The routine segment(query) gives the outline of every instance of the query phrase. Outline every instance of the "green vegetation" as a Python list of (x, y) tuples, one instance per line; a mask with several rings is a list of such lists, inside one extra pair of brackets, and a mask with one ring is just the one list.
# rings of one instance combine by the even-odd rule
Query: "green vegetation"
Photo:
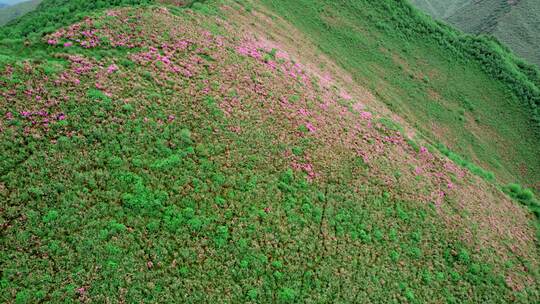
[[(478, 56), (491, 52), (491, 44), (482, 40), (452, 40), (440, 33), (459, 34), (424, 17), (407, 5), (394, 1), (206, 1), (178, 8), (176, 1), (72, 1), (44, 0), (36, 10), (0, 29), (0, 248), (0, 302), (12, 303), (157, 303), (362, 303), (477, 303), (534, 303), (540, 299), (540, 259), (530, 215), (491, 184), (493, 174), (472, 164), (474, 159), (508, 179), (517, 177), (514, 160), (536, 168), (537, 131), (531, 128), (531, 107), (522, 88), (535, 88), (535, 70), (525, 66), (514, 70), (512, 56), (499, 49), (484, 70), (473, 54), (461, 50), (465, 42), (486, 47)], [(395, 112), (423, 131), (416, 139), (407, 138), (405, 127), (343, 96), (339, 81), (329, 88), (318, 84), (320, 79), (285, 51), (287, 46), (259, 42), (251, 14), (271, 16), (259, 19), (277, 23), (267, 30), (299, 31), (298, 42), (310, 39)], [(516, 155), (483, 140), (483, 129), (493, 132), (503, 140), (512, 140)], [(534, 198), (520, 186), (508, 186), (507, 194), (530, 205)], [(448, 157), (427, 149), (423, 133), (430, 142), (449, 140), (436, 147)], [(266, 8), (270, 8), (298, 27), (292, 28)], [(517, 179), (529, 181), (539, 172), (532, 171)], [(445, 131), (435, 128), (421, 120), (435, 120)], [(490, 73), (500, 73), (500, 80), (493, 80)], [(525, 142), (515, 143), (519, 136), (528, 137)], [(469, 171), (490, 181), (474, 177)]]
[(528, 208), (534, 215), (536, 220), (535, 223), (537, 234), (537, 239), (540, 239), (540, 202), (535, 196), (533, 190), (525, 188), (518, 184), (510, 184), (502, 187), (502, 191), (503, 191), (516, 200)]
[(472, 173), (489, 181), (494, 181), (495, 177), (493, 173), (485, 170), (472, 163), (471, 161), (464, 159), (459, 155), (451, 151), (444, 145), (439, 143), (435, 146), (440, 152), (446, 156), (455, 163), (467, 169)]

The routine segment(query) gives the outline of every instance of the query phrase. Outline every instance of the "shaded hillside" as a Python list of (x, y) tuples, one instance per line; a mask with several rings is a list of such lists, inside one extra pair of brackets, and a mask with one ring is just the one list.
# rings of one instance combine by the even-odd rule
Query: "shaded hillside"
[(447, 18), (453, 15), (457, 11), (472, 2), (472, 0), (410, 0), (411, 3), (425, 11), (436, 18), (443, 19)]
[(13, 20), (35, 9), (39, 4), (42, 0), (33, 0), (31, 1), (23, 2), (15, 5), (2, 7), (0, 3), (0, 26), (5, 24), (12, 20)]
[[(409, 6), (396, 1), (317, 1), (313, 7), (302, 1), (208, 1), (187, 7), (146, 1), (61, 2), (45, 0), (38, 9), (0, 31), (0, 233), (0, 303), (64, 302), (123, 303), (270, 303), (447, 302), (534, 303), (540, 299), (538, 252), (535, 215), (500, 190), (497, 177), (437, 144), (437, 138), (483, 162), (490, 158), (472, 148), (479, 139), (486, 150), (523, 161), (536, 159), (529, 145), (536, 142), (529, 99), (515, 94), (508, 82), (519, 88), (535, 87), (525, 65), (512, 74), (494, 63), (492, 67), (508, 78), (496, 80), (470, 54), (460, 53), (460, 34), (426, 20)], [(529, 135), (529, 141), (516, 143), (517, 153), (489, 145), (482, 132), (508, 140), (506, 136)], [(513, 176), (514, 167), (506, 160), (500, 164), (501, 179), (528, 179), (531, 175)], [(514, 187), (505, 189), (521, 202), (535, 203), (527, 190)], [(511, 103), (514, 111), (501, 114), (489, 107)], [(490, 42), (472, 40), (473, 45), (492, 51)], [(495, 125), (495, 120), (506, 119), (516, 130)], [(494, 53), (507, 63), (514, 64), (510, 53)], [(376, 22), (382, 14), (393, 16), (389, 23)], [(466, 140), (456, 142), (455, 135), (465, 135)], [(439, 124), (425, 123), (434, 116)], [(454, 82), (453, 88), (443, 87), (443, 83)], [(450, 51), (445, 42), (456, 43)], [(477, 117), (475, 129), (468, 126)]]
[(540, 31), (540, 2), (535, 0), (521, 0), (517, 1), (497, 0), (463, 1), (468, 3), (459, 7), (453, 6), (454, 10), (444, 10), (441, 6), (453, 4), (453, 1), (425, 0), (413, 0), (411, 2), (428, 13), (437, 18), (444, 20), (457, 27), (467, 32), (477, 34), (489, 34), (494, 36), (514, 51), (518, 55), (540, 67), (540, 38), (538, 34)]

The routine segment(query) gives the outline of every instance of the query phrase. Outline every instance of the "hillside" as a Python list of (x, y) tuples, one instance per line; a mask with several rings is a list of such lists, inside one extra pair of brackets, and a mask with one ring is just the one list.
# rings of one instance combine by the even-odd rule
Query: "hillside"
[(536, 65), (540, 66), (540, 38), (538, 34), (540, 31), (540, 2), (535, 0), (524, 0), (514, 1), (500, 0), (462, 1), (455, 6), (453, 1), (425, 0), (412, 0), (411, 2), (428, 13), (437, 18), (444, 20), (468, 33), (479, 34), (489, 34), (494, 36), (514, 51), (518, 55)]
[(12, 20), (13, 20), (35, 9), (39, 4), (42, 0), (31, 0), (33, 1), (28, 1), (16, 4), (9, 6), (2, 7), (2, 4), (0, 4), (0, 26), (5, 24)]
[(100, 303), (358, 303), (362, 302), (391, 303), (534, 303), (540, 301), (539, 208), (532, 192), (510, 182), (533, 186), (540, 173), (538, 114), (540, 75), (493, 41), (471, 37), (432, 21), (403, 1), (227, 0), (186, 3), (182, 1), (78, 1), (46, 0), (34, 11), (0, 29), (0, 248), (0, 303), (67, 302)]
[(474, 1), (470, 0), (410, 0), (411, 3), (438, 19), (445, 19), (453, 15), (457, 11), (465, 6), (469, 5)]

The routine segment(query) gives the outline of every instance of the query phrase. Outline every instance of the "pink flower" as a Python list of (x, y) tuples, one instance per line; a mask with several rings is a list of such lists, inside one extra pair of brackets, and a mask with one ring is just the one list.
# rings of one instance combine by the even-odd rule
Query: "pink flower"
[(455, 186), (454, 185), (452, 182), (448, 182), (448, 185), (447, 185), (449, 189), (454, 189)]
[(343, 90), (342, 92), (341, 90), (340, 97), (346, 100), (351, 100), (352, 98), (352, 96), (347, 92)]
[(171, 122), (175, 120), (175, 115), (169, 115), (168, 117), (168, 121)]
[(65, 116), (63, 113), (61, 113), (57, 115), (57, 120), (62, 121), (63, 119), (64, 121), (66, 117)]
[(71, 47), (73, 45), (72, 42), (66, 42), (65, 44), (64, 42), (64, 47)]
[(20, 115), (24, 117), (28, 117), (32, 114), (28, 111), (23, 111), (19, 113), (22, 114)]
[(428, 151), (426, 147), (422, 146), (420, 149), (420, 153), (427, 153)]
[(308, 132), (312, 132), (312, 133), (316, 131), (316, 129), (309, 121), (307, 124), (306, 122), (306, 128), (310, 131)]
[(47, 41), (49, 45), (54, 45), (58, 44), (58, 41), (55, 39), (50, 39)]
[(372, 113), (363, 111), (360, 114), (361, 118), (367, 120), (371, 120), (372, 118)]
[(113, 64), (109, 66), (107, 70), (107, 71), (109, 74), (113, 73), (118, 70), (118, 66), (114, 64)]
[(306, 109), (302, 108), (299, 110), (299, 113), (300, 115), (305, 117), (309, 116), (309, 113)]
[(11, 121), (13, 118), (13, 114), (10, 112), (8, 112), (5, 114), (6, 120)]

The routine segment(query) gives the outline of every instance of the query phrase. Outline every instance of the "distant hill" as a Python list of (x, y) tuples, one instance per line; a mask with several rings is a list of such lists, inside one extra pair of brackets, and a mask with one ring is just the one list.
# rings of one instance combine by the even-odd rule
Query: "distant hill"
[(540, 1), (534, 0), (481, 0), (477, 1), (467, 0), (411, 0), (412, 3), (434, 17), (448, 22), (466, 32), (476, 34), (491, 34), (509, 47), (516, 53), (523, 58), (540, 66), (540, 36), (536, 33), (540, 33)]
[(0, 3), (0, 26), (5, 24), (12, 20), (17, 18), (35, 9), (39, 4), (43, 0), (33, 0), (29, 1), (23, 2), (13, 5), (9, 5), (4, 3)]
[(435, 17), (440, 19), (444, 19), (451, 16), (458, 10), (466, 6), (472, 2), (472, 0), (415, 0), (411, 0), (411, 4), (412, 3), (423, 10), (427, 12), (431, 15)]

